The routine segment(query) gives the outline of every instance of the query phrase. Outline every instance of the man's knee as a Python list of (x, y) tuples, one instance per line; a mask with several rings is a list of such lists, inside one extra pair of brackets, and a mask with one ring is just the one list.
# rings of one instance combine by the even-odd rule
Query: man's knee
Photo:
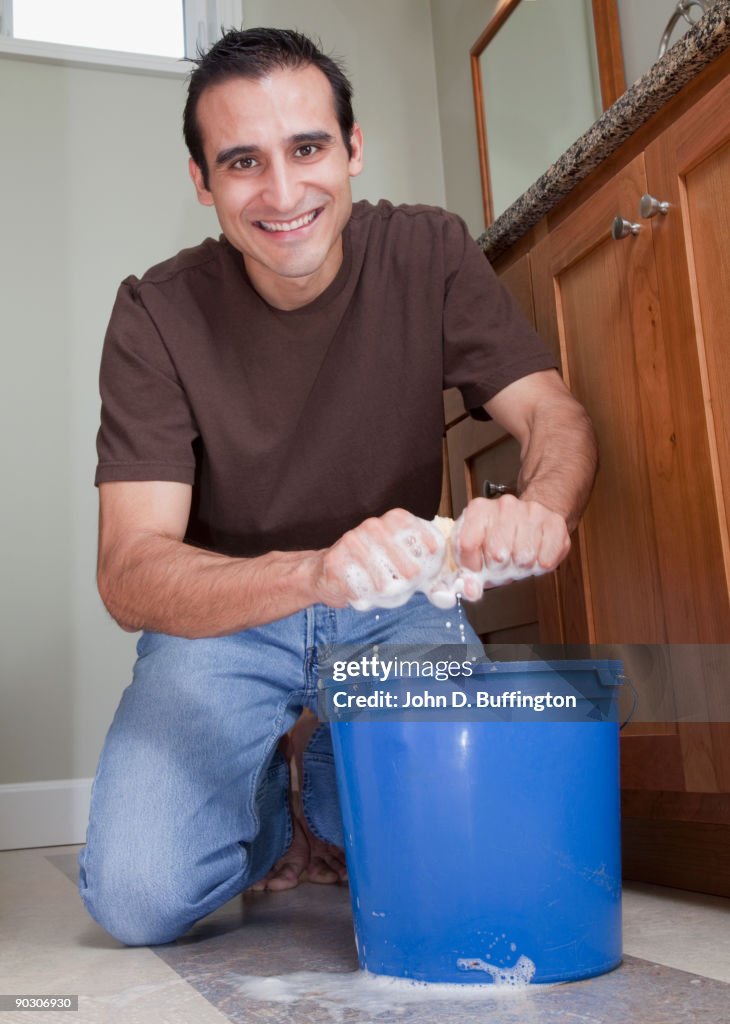
[(123, 862), (110, 858), (106, 861), (97, 854), (93, 859), (86, 856), (88, 848), (80, 856), (79, 892), (86, 908), (94, 920), (119, 942), (129, 946), (158, 945), (171, 942), (187, 932), (196, 921), (235, 895), (241, 888), (243, 852), (239, 848), (232, 852), (223, 879), (199, 878), (192, 863), (174, 873), (153, 858), (127, 856)]
[(128, 946), (156, 945), (171, 942), (185, 932), (192, 923), (186, 915), (183, 899), (169, 891), (168, 887), (145, 877), (144, 873), (125, 868), (109, 870), (103, 866), (85, 865), (82, 860), (79, 883), (80, 896), (92, 918), (114, 938)]
[(172, 942), (188, 929), (190, 923), (182, 919), (180, 907), (163, 906), (155, 899), (153, 894), (138, 887), (136, 891), (122, 890), (113, 891), (84, 888), (80, 889), (82, 899), (89, 913), (96, 922), (115, 939), (127, 946), (149, 946)]

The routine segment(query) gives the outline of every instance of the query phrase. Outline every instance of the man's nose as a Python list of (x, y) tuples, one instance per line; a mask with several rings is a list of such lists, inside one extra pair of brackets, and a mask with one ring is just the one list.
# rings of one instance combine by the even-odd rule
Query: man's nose
[(298, 169), (285, 161), (272, 161), (266, 173), (262, 198), (271, 207), (272, 211), (287, 213), (297, 212), (297, 205), (301, 199), (302, 188), (298, 173)]

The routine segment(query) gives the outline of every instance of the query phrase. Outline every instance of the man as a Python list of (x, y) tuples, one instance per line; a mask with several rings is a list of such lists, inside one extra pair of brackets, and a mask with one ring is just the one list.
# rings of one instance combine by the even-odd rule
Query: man
[[(402, 607), (373, 614), (352, 609), (359, 578), (377, 595), (392, 576), (416, 580), (420, 567), (397, 538), (405, 528), (430, 552), (436, 543), (425, 522), (436, 512), (441, 481), (442, 387), (459, 385), (469, 408), (482, 408), (522, 443), (521, 498), (476, 499), (465, 512), (456, 556), (468, 571), (512, 561), (521, 569), (552, 570), (563, 560), (592, 483), (596, 454), (590, 423), (553, 368), (553, 360), (522, 319), (458, 219), (437, 209), (351, 202), (350, 180), (363, 166), (363, 137), (352, 115), (350, 87), (339, 66), (298, 33), (257, 29), (228, 33), (199, 62), (191, 78), (184, 122), (192, 177), (200, 203), (214, 206), (225, 237), (188, 250), (120, 287), (105, 344), (101, 375), (103, 407), (96, 481), (100, 490), (99, 588), (106, 606), (123, 629), (142, 630), (132, 685), (125, 691), (102, 752), (93, 792), (87, 844), (81, 855), (81, 893), (90, 913), (112, 934), (129, 945), (169, 942), (235, 894), (263, 879), (290, 845), (293, 828), (287, 805), (287, 767), (277, 745), (303, 708), (315, 708), (318, 644), (448, 643), (444, 616), (419, 593)], [(316, 729), (304, 759), (304, 813), (319, 840), (342, 845), (328, 729)], [(278, 880), (293, 885), (304, 864), (294, 857)]]

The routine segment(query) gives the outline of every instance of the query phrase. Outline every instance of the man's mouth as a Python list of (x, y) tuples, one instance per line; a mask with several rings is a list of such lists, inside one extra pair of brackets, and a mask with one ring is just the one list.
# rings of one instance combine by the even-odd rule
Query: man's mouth
[(270, 221), (260, 220), (255, 222), (260, 228), (270, 233), (285, 232), (290, 232), (307, 226), (313, 222), (319, 215), (322, 211), (322, 208), (318, 208), (293, 220), (287, 221)]

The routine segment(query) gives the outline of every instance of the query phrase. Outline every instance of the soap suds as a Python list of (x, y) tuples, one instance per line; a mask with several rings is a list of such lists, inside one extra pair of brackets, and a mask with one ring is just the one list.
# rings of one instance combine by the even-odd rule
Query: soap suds
[[(495, 985), (516, 988), (524, 987), (530, 984), (537, 968), (533, 961), (523, 955), (521, 955), (512, 967), (498, 967), (478, 958), (471, 959), (463, 958), (457, 960), (457, 966), (460, 970), (469, 971), (483, 971), (491, 976)], [(511, 949), (515, 949), (514, 943)]]
[(518, 566), (508, 556), (502, 563), (493, 563), (476, 572), (460, 567), (456, 556), (459, 536), (463, 523), (463, 515), (457, 521), (437, 515), (431, 522), (421, 520), (423, 528), (429, 531), (437, 543), (437, 551), (431, 553), (412, 530), (404, 530), (394, 536), (393, 541), (404, 553), (418, 564), (420, 572), (414, 578), (406, 579), (400, 575), (383, 550), (376, 545), (372, 545), (369, 562), (378, 583), (362, 568), (354, 563), (348, 566), (345, 572), (346, 582), (356, 596), (350, 603), (357, 610), (364, 611), (376, 608), (395, 608), (404, 604), (417, 592), (423, 592), (436, 607), (443, 609), (453, 608), (461, 596), (476, 601), (487, 585), (495, 586), (544, 574), (545, 570), (538, 565), (529, 568)]
[(437, 549), (432, 553), (411, 529), (401, 531), (393, 536), (393, 542), (411, 560), (419, 566), (419, 572), (414, 578), (408, 579), (401, 575), (382, 549), (374, 543), (369, 546), (368, 563), (373, 576), (354, 562), (345, 569), (345, 579), (356, 598), (349, 603), (357, 610), (366, 611), (375, 608), (396, 608), (406, 603), (416, 591), (427, 592), (439, 574), (445, 558), (446, 544), (442, 534), (430, 523), (423, 521), (423, 528), (432, 534)]
[[(423, 1004), (443, 1004), (445, 1013), (459, 1003), (481, 1004), (486, 1011), (505, 1000), (532, 1001), (536, 993), (551, 989), (551, 985), (534, 986), (523, 980), (499, 982), (495, 976), (493, 983), (429, 984), (408, 979), (374, 975), (366, 971), (339, 973), (302, 971), (279, 976), (263, 977), (228, 972), (223, 980), (231, 988), (231, 995), (244, 999), (278, 1004), (315, 1003), (328, 1016), (320, 1018), (336, 1024), (362, 1020), (386, 1021), (404, 1017), (408, 1009)], [(521, 960), (534, 965), (524, 957), (520, 957), (512, 971), (517, 973)], [(509, 969), (502, 969), (502, 973), (509, 973)]]

